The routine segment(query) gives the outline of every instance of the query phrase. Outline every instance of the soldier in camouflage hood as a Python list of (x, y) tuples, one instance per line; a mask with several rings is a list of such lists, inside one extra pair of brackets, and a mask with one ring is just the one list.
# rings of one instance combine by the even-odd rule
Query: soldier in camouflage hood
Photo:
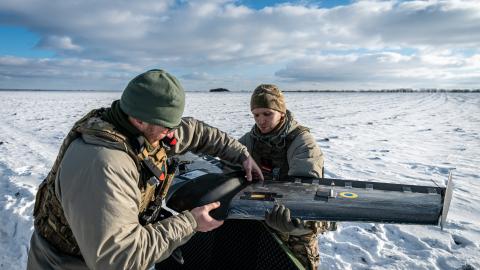
[(34, 210), (34, 228), (28, 258), (28, 269), (148, 269), (154, 264), (169, 257), (176, 248), (188, 241), (196, 231), (206, 232), (216, 228), (223, 223), (212, 218), (208, 213), (220, 204), (216, 202), (169, 217), (158, 211), (174, 173), (174, 168), (168, 157), (189, 151), (217, 156), (230, 162), (242, 164), (250, 181), (252, 173), (261, 175), (261, 171), (250, 156), (246, 148), (223, 132), (193, 118), (182, 118), (185, 99), (184, 90), (176, 78), (162, 70), (152, 70), (135, 77), (125, 89), (120, 100), (114, 101), (111, 107), (93, 110), (75, 124), (65, 139), (52, 169), (40, 186), (37, 193)]
[[(283, 94), (276, 85), (262, 84), (255, 89), (251, 97), (250, 107), (256, 123), (249, 132), (244, 135), (239, 141), (244, 144), (262, 170), (265, 179), (277, 181), (285, 180), (290, 176), (314, 177), (319, 178), (323, 177), (323, 154), (310, 133), (309, 129), (298, 124), (290, 111), (286, 109), (285, 99)], [(290, 210), (281, 205), (277, 205), (266, 216), (266, 223), (272, 227), (307, 269), (317, 269), (320, 261), (318, 249), (317, 235), (328, 229), (332, 229), (336, 226), (327, 222), (306, 222), (290, 219)]]

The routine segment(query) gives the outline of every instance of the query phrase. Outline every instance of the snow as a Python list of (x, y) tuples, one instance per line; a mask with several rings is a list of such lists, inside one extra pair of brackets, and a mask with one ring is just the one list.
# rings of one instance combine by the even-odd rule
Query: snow
[[(443, 231), (437, 226), (427, 226), (360, 223), (341, 223), (337, 231), (328, 233), (319, 238), (322, 263), (320, 269), (480, 269), (480, 139), (480, 94), (476, 93), (286, 93), (287, 106), (303, 125), (310, 127), (325, 155), (326, 177), (332, 177), (427, 185), (443, 185), (452, 170), (455, 189), (446, 225)], [(12, 92), (1, 91), (0, 99), (0, 269), (25, 269), (30, 237), (33, 230), (32, 214), (36, 190), (52, 165), (64, 136), (75, 121), (91, 109), (109, 105), (121, 96), (119, 92)], [(185, 116), (193, 116), (238, 138), (251, 128), (253, 119), (249, 111), (249, 93), (204, 93), (188, 92)]]

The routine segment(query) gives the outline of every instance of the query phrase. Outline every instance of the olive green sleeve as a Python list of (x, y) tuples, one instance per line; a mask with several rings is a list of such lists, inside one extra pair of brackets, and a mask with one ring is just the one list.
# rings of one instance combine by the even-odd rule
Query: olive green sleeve
[(178, 140), (178, 143), (169, 151), (168, 155), (177, 154), (182, 154), (188, 151), (198, 154), (206, 154), (218, 157), (234, 164), (238, 164), (244, 161), (249, 155), (247, 148), (236, 140), (220, 130), (193, 118), (187, 117), (183, 118), (179, 129), (175, 131), (175, 136)]
[(323, 172), (324, 159), (323, 154), (316, 142), (313, 136), (308, 132), (304, 132), (294, 138), (287, 152), (287, 157), (289, 165), (289, 169), (288, 176), (300, 176), (321, 178), (323, 175), (322, 170)]
[(243, 145), (247, 147), (247, 149), (249, 152), (250, 154), (252, 151), (252, 142), (250, 134), (250, 132), (248, 132), (242, 136), (238, 141)]

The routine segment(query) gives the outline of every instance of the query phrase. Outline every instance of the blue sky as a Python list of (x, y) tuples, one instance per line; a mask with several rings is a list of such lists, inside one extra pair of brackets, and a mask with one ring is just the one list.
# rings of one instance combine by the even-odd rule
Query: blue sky
[(91, 0), (79, 1), (67, 0), (59, 2), (31, 0), (2, 0), (0, 4), (0, 88), (31, 89), (81, 89), (122, 90), (128, 81), (136, 75), (151, 68), (163, 68), (178, 77), (187, 90), (205, 91), (211, 88), (224, 87), (233, 90), (250, 90), (260, 83), (274, 83), (287, 90), (323, 89), (446, 88), (480, 88), (480, 5), (474, 0), (362, 1), (256, 1), (210, 0), (206, 1), (144, 0), (132, 2), (121, 2), (110, 0), (99, 2)]
[(31, 32), (24, 28), (20, 26), (0, 26), (0, 55), (9, 55), (21, 57), (51, 57), (55, 54), (51, 51), (36, 49), (35, 47), (40, 39), (40, 35)]
[[(56, 52), (49, 50), (36, 48), (36, 44), (40, 41), (41, 36), (21, 26), (16, 26), (0, 25), (0, 49), (0, 55), (9, 55), (23, 57), (35, 57), (39, 58), (46, 57), (54, 57)], [(292, 1), (277, 1), (271, 0), (267, 1), (249, 0), (245, 0), (236, 2), (250, 8), (259, 10), (260, 9), (271, 6), (292, 3)], [(341, 5), (348, 5), (351, 1), (347, 0), (339, 1), (309, 1), (308, 5), (317, 5), (323, 8), (330, 8)], [(305, 0), (304, 3), (308, 3)]]

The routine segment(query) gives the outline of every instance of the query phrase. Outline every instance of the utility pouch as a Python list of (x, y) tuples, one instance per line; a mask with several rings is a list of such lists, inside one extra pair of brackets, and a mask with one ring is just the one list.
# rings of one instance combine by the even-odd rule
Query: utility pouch
[[(143, 162), (147, 167), (153, 175), (147, 182), (147, 192), (151, 184), (152, 186), (154, 181), (156, 183), (153, 196), (149, 195), (151, 199), (145, 209), (140, 216), (140, 223), (144, 225), (158, 221), (172, 216), (172, 213), (162, 208), (163, 202), (168, 192), (170, 186), (172, 182), (179, 163), (178, 159), (172, 158), (162, 162), (162, 167), (159, 169), (151, 159), (145, 158)], [(171, 172), (167, 174), (166, 172)], [(166, 154), (164, 157), (166, 158)]]
[(166, 180), (165, 179), (164, 165), (162, 163), (161, 167), (157, 166), (155, 163), (154, 159), (151, 157), (146, 157), (146, 158), (142, 160), (143, 163), (156, 178), (160, 181)]
[(167, 171), (170, 172), (167, 176), (166, 181), (165, 179), (164, 183), (160, 189), (160, 196), (163, 201), (165, 199), (167, 194), (175, 175), (175, 173), (180, 163), (178, 158), (172, 158), (167, 161)]

